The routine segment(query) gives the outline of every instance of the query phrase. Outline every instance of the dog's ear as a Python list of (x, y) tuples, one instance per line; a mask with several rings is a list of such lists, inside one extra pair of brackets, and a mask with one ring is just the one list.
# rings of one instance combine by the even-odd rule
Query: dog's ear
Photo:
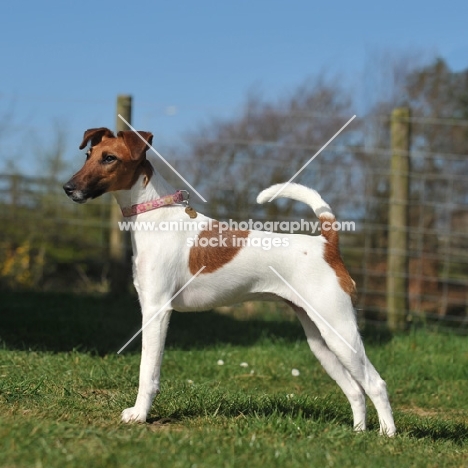
[(109, 137), (115, 137), (112, 131), (104, 127), (100, 127), (102, 128), (97, 128), (89, 129), (84, 132), (83, 140), (79, 147), (79, 149), (85, 148), (91, 139), (91, 146), (94, 146), (100, 143), (100, 142), (104, 136)]
[(134, 131), (120, 131), (117, 135), (118, 137), (122, 137), (125, 143), (131, 152), (131, 156), (133, 160), (145, 159), (146, 152), (152, 144), (153, 134), (149, 132), (141, 131), (136, 132)]

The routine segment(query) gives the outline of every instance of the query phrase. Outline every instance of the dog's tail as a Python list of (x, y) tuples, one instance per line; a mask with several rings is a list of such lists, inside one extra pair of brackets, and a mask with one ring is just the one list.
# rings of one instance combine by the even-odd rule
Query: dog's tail
[(276, 184), (262, 191), (257, 198), (257, 203), (262, 204), (273, 198), (290, 198), (304, 203), (310, 206), (321, 222), (335, 220), (334, 216), (329, 205), (323, 200), (317, 191), (296, 183), (290, 183), (288, 184)]
[(339, 240), (338, 231), (334, 228), (336, 219), (332, 212), (330, 207), (321, 197), (317, 191), (301, 185), (293, 183), (287, 183), (285, 184), (276, 184), (262, 191), (257, 198), (257, 203), (262, 204), (274, 198), (288, 198), (302, 202), (310, 206), (319, 219), (321, 228), (321, 234), (326, 240), (324, 255), (325, 259), (335, 271), (342, 288), (346, 292), (354, 299), (356, 289), (355, 284), (348, 272), (342, 260), (339, 249)]

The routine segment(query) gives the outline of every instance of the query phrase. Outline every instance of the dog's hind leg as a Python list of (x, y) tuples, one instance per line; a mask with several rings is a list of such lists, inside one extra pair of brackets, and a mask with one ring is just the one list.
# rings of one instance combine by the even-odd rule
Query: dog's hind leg
[[(335, 301), (327, 299), (327, 310), (333, 310), (333, 313), (329, 313), (325, 316), (327, 320), (327, 325), (318, 317), (315, 322), (327, 346), (370, 398), (377, 410), (380, 426), (380, 433), (393, 436), (396, 430), (386, 388), (386, 384), (369, 360), (366, 355), (363, 343), (359, 334), (353, 308), (349, 298), (345, 300), (340, 299)], [(316, 312), (312, 310), (307, 312), (310, 318), (315, 318)]]
[(330, 376), (340, 387), (350, 403), (353, 415), (353, 426), (355, 431), (364, 431), (366, 428), (366, 410), (365, 393), (360, 384), (356, 381), (342, 364), (336, 356), (328, 347), (315, 324), (303, 309), (293, 304), (288, 302), (295, 311), (304, 329), (310, 349), (314, 354)]

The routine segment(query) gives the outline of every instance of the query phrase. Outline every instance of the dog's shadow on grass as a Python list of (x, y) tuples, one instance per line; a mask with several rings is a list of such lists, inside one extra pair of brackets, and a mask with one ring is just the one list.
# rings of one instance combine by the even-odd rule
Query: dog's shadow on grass
[(458, 445), (466, 445), (468, 441), (468, 424), (459, 420), (454, 420), (433, 416), (429, 417), (425, 416), (418, 416), (406, 414), (396, 416), (396, 421), (399, 427), (399, 433), (412, 438), (421, 439), (429, 439), (435, 442), (443, 440), (451, 441)]
[[(299, 417), (313, 421), (320, 425), (349, 427), (350, 434), (352, 431), (352, 418), (346, 414), (346, 409), (337, 411), (336, 407), (331, 408), (320, 405), (299, 407), (291, 402), (286, 404), (277, 406), (273, 408), (266, 406), (237, 412), (232, 410), (228, 411), (219, 411), (217, 415), (230, 418), (234, 421), (240, 417), (246, 418), (253, 417), (257, 419), (261, 417), (269, 418), (274, 417), (278, 418), (293, 419), (297, 425)], [(426, 420), (422, 419), (418, 422), (402, 423), (397, 432), (396, 441), (400, 437), (407, 437), (415, 439), (428, 439), (434, 442), (441, 441), (449, 441), (459, 446), (465, 446), (468, 440), (468, 424), (443, 420), (431, 421), (429, 425)], [(169, 417), (149, 417), (146, 423), (154, 429), (172, 429), (183, 424), (183, 419), (192, 418), (199, 416), (203, 417), (205, 414), (197, 414), (192, 411), (186, 412), (179, 410)], [(371, 420), (365, 433), (356, 433), (357, 437), (368, 434), (376, 434), (379, 430), (378, 420)]]
[[(168, 406), (162, 405), (159, 409), (160, 416), (149, 418), (148, 423), (157, 427), (167, 427), (183, 425), (185, 419), (204, 418), (208, 414), (212, 414), (235, 421), (240, 418), (252, 419), (256, 421), (260, 418), (270, 421), (277, 420), (291, 421), (293, 426), (299, 424), (304, 431), (307, 426), (301, 426), (301, 420), (311, 422), (327, 430), (340, 427), (348, 428), (352, 434), (352, 416), (347, 402), (339, 396), (327, 395), (311, 398), (307, 396), (296, 399), (290, 399), (283, 395), (275, 394), (258, 397), (240, 394), (230, 396), (228, 400), (221, 396), (208, 402), (204, 400), (198, 404), (193, 400), (189, 406), (181, 402), (180, 406)], [(465, 421), (437, 416), (428, 417), (410, 413), (397, 411), (396, 416), (397, 431), (396, 440), (400, 438), (422, 439), (434, 441), (448, 441), (460, 446), (465, 446), (468, 440), (468, 425)], [(368, 426), (365, 432), (355, 436), (368, 435), (374, 438), (379, 432), (379, 423), (376, 411), (368, 401)]]
[(290, 421), (293, 428), (297, 429), (297, 424), (301, 419), (313, 421), (326, 426), (334, 425), (352, 428), (352, 417), (346, 402), (342, 400), (325, 395), (319, 398), (312, 398), (304, 397), (296, 400), (288, 398), (282, 394), (261, 395), (263, 396), (243, 394), (222, 396), (218, 399), (212, 398), (209, 402), (203, 401), (192, 401), (186, 406), (182, 401), (180, 406), (172, 405), (168, 408), (163, 405), (155, 409), (156, 414), (148, 418), (147, 424), (158, 426), (164, 425), (171, 426), (183, 425), (184, 421), (205, 418), (209, 415), (215, 415), (214, 419), (230, 420), (234, 423), (240, 419), (256, 421), (263, 418), (273, 424), (279, 420)]
[(459, 423), (452, 423), (444, 422), (442, 423), (430, 428), (423, 424), (410, 428), (409, 428), (407, 432), (409, 436), (419, 439), (430, 439), (434, 441), (443, 440), (448, 440), (460, 445), (466, 446), (468, 439), (468, 428), (467, 424)]

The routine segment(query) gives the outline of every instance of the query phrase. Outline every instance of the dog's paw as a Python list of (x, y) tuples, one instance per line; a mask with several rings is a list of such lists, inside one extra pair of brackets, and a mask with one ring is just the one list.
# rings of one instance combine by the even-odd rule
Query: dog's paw
[(394, 437), (395, 436), (397, 432), (395, 426), (393, 426), (388, 428), (384, 427), (381, 427), (379, 432), (381, 436), (392, 437)]
[(146, 422), (146, 420), (147, 414), (143, 411), (142, 411), (135, 407), (131, 407), (126, 409), (122, 412), (121, 417), (122, 422), (128, 423), (135, 422), (142, 423)]

